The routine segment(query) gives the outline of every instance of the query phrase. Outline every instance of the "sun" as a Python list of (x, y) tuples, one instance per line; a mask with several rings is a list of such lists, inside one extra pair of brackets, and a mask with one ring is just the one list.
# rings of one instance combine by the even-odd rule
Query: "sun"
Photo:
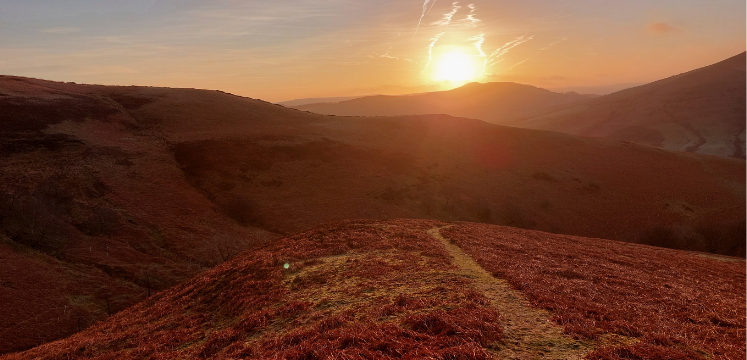
[(436, 61), (433, 73), (433, 80), (442, 82), (446, 81), (451, 82), (470, 82), (476, 80), (479, 76), (479, 66), (474, 56), (469, 55), (462, 51), (458, 50), (452, 50), (441, 55)]

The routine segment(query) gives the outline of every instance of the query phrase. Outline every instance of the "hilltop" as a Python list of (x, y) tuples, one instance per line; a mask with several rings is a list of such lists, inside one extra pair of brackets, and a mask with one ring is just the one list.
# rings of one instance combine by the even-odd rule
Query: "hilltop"
[(602, 137), (645, 144), (671, 150), (740, 158), (745, 158), (745, 88), (745, 52), (718, 63), (647, 84), (600, 96), (581, 95), (574, 93), (558, 93), (526, 85), (511, 83), (472, 83), (450, 91), (394, 96), (371, 96), (333, 103), (307, 104), (294, 107), (322, 114), (375, 116), (417, 114), (443, 114), (478, 119), (497, 124), (526, 128), (546, 130), (591, 137)]
[(253, 99), (207, 90), (82, 85), (6, 76), (0, 78), (0, 258), (7, 265), (0, 269), (0, 299), (6, 310), (0, 318), (0, 352), (25, 349), (72, 334), (169, 287), (233, 258), (239, 252), (322, 224), (345, 219), (411, 218), (481, 222), (740, 256), (744, 256), (745, 164), (740, 160), (666, 151), (643, 145), (493, 125), (480, 121), (441, 115), (368, 118), (327, 116), (299, 111)]
[(555, 131), (586, 136), (597, 136), (637, 142), (674, 150), (741, 158), (745, 158), (745, 87), (745, 52), (718, 63), (641, 86), (625, 90), (573, 105), (559, 107), (511, 124), (522, 127)]
[(744, 260), (605, 240), (561, 235), (491, 225), (420, 220), (346, 221), (290, 236), (245, 253), (192, 280), (162, 292), (74, 336), (1, 359), (51, 359), (77, 357), (104, 359), (181, 358), (258, 358), (321, 359), (330, 356), (345, 358), (449, 358), (472, 359), (506, 358), (593, 359), (643, 358), (673, 359), (742, 358), (745, 354), (745, 291)]
[(345, 116), (386, 116), (424, 114), (442, 114), (477, 119), (499, 124), (505, 123), (507, 119), (512, 119), (530, 113), (555, 106), (577, 102), (581, 100), (597, 97), (594, 95), (582, 95), (574, 93), (558, 93), (528, 85), (508, 82), (494, 82), (492, 83), (469, 83), (452, 90), (405, 95), (381, 95), (367, 96), (338, 102), (296, 105), (291, 106), (298, 109), (323, 114)]

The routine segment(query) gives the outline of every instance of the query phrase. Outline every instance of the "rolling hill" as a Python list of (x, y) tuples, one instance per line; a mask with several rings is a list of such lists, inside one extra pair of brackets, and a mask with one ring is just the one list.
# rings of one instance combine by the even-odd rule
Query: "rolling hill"
[(1, 358), (6, 360), (77, 358), (104, 359), (183, 358), (272, 358), (295, 359), (352, 358), (525, 359), (607, 359), (640, 358), (672, 359), (743, 358), (745, 354), (745, 289), (744, 260), (610, 241), (481, 224), (412, 220), (340, 222), (294, 235), (246, 252), (194, 279), (160, 293), (72, 337)]
[(0, 352), (26, 349), (79, 331), (144, 299), (153, 292), (164, 289), (234, 257), (238, 252), (284, 236), (343, 219), (413, 218), (491, 223), (569, 234), (614, 239), (744, 257), (745, 161), (668, 151), (625, 142), (498, 126), (479, 121), (442, 115), (368, 118), (325, 116), (294, 110), (257, 100), (206, 90), (82, 85), (6, 76), (0, 78), (0, 260), (0, 299), (6, 311), (0, 317)]
[(443, 114), (478, 119), (497, 124), (526, 128), (546, 130), (591, 137), (603, 137), (651, 145), (671, 150), (740, 158), (745, 158), (745, 97), (745, 53), (715, 64), (665, 79), (599, 97), (568, 93), (562, 94), (526, 85), (506, 83), (469, 84), (450, 91), (398, 96), (371, 96), (333, 103), (309, 104), (294, 107), (319, 114), (378, 116), (415, 114)]
[(511, 124), (515, 126), (555, 131), (586, 136), (597, 136), (637, 142), (674, 150), (741, 158), (745, 158), (745, 124), (747, 111), (745, 107), (745, 52), (719, 63), (682, 74), (573, 105), (559, 107), (540, 115), (528, 118)]
[(596, 97), (596, 95), (583, 95), (572, 93), (561, 94), (532, 86), (506, 82), (494, 83), (469, 83), (453, 90), (407, 95), (379, 95), (362, 97), (344, 101), (293, 106), (298, 109), (321, 114), (344, 116), (385, 116), (423, 114), (446, 114), (458, 117), (478, 119), (494, 123), (501, 124), (508, 120), (542, 109)]
[[(157, 132), (146, 130), (117, 102), (81, 86), (2, 76), (0, 80), (0, 233), (0, 302), (7, 311), (0, 318), (0, 352), (26, 348), (68, 335), (144, 299), (151, 290), (163, 289), (218, 264), (242, 249), (278, 236), (256, 228), (240, 226), (220, 213), (214, 204), (190, 186), (170, 152), (168, 143), (160, 139)], [(68, 316), (59, 318), (58, 311)]]
[(349, 100), (356, 98), (357, 97), (327, 97), (323, 98), (309, 98), (295, 99), (276, 103), (287, 107), (291, 107), (311, 104), (324, 103), (331, 103)]

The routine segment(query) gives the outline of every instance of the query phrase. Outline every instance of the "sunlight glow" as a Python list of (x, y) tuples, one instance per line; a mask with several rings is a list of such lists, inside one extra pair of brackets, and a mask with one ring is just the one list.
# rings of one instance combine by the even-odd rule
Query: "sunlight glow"
[(436, 62), (433, 73), (433, 80), (438, 81), (461, 82), (467, 82), (474, 81), (480, 76), (479, 71), (480, 67), (474, 56), (471, 56), (459, 50), (452, 50), (440, 56)]

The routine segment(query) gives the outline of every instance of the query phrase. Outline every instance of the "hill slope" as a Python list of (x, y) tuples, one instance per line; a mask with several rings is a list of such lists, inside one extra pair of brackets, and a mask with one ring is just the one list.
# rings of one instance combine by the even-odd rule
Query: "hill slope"
[(277, 102), (277, 104), (289, 107), (321, 103), (332, 103), (349, 100), (356, 98), (354, 95), (350, 97), (336, 97), (314, 98), (309, 98), (295, 99), (281, 102)]
[(475, 221), (737, 255), (744, 255), (745, 171), (744, 161), (664, 151), (646, 146), (532, 130), (502, 127), (478, 121), (444, 116), (409, 116), (386, 118), (350, 118), (316, 115), (215, 91), (180, 89), (78, 85), (15, 77), (0, 77), (0, 258), (10, 266), (0, 268), (0, 297), (6, 310), (0, 318), (0, 351), (23, 349), (73, 333), (146, 297), (150, 292), (167, 287), (229, 259), (244, 248), (328, 222), (351, 218), (374, 219), (401, 217)]
[(744, 358), (745, 286), (744, 261), (731, 258), (707, 258), (698, 254), (604, 240), (565, 236), (496, 226), (416, 220), (395, 220), (383, 222), (361, 221), (338, 223), (296, 235), (245, 253), (195, 279), (158, 294), (112, 318), (70, 338), (1, 358), (6, 359), (53, 359), (71, 357), (105, 359), (174, 358), (257, 358), (322, 359), (332, 355), (345, 358), (451, 358), (470, 359), (509, 358), (591, 359), (646, 358)]
[[(0, 76), (0, 257), (4, 265), (0, 269), (0, 301), (7, 310), (0, 318), (0, 352), (23, 349), (68, 335), (145, 298), (150, 291), (165, 288), (214, 266), (253, 244), (278, 237), (263, 230), (239, 225), (224, 216), (215, 205), (189, 184), (171, 153), (168, 143), (142, 119), (134, 118), (126, 108), (104, 91), (98, 92), (93, 87)], [(119, 101), (131, 107), (139, 106), (143, 99), (119, 97)]]
[(513, 126), (548, 130), (580, 135), (606, 137), (637, 142), (674, 150), (745, 158), (745, 93), (745, 52), (716, 64), (641, 86), (569, 106), (559, 107), (540, 115), (512, 123)]
[(500, 124), (508, 120), (524, 114), (559, 105), (571, 103), (590, 98), (595, 95), (563, 94), (531, 86), (514, 83), (504, 82), (500, 83), (470, 83), (452, 90), (419, 94), (392, 96), (381, 95), (369, 96), (333, 103), (310, 104), (293, 106), (298, 109), (323, 114), (349, 116), (383, 116), (425, 114), (448, 114), (454, 116), (472, 118)]

